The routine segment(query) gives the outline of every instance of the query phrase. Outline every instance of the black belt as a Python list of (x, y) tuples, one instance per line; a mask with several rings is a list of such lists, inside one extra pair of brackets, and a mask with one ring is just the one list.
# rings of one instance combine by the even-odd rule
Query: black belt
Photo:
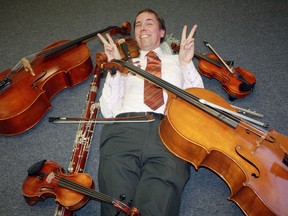
[(164, 115), (159, 113), (149, 112), (131, 112), (127, 113), (122, 113), (117, 115), (116, 118), (121, 117), (130, 117), (141, 116), (145, 116), (149, 115), (153, 116), (153, 118), (157, 119), (161, 119), (159, 120), (163, 119)]

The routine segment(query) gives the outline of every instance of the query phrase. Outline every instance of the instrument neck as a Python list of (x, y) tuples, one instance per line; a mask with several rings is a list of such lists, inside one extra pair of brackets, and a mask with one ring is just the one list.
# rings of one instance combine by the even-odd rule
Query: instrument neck
[(210, 63), (214, 64), (215, 66), (222, 67), (223, 65), (222, 63), (205, 55), (201, 53), (197, 52), (194, 52), (194, 55), (195, 57), (203, 59)]
[(132, 64), (127, 63), (120, 60), (112, 60), (115, 62), (131, 70), (141, 76), (157, 85), (162, 88), (172, 93), (178, 97), (184, 100), (202, 110), (208, 113), (219, 120), (225, 123), (234, 128), (235, 128), (239, 125), (240, 119), (239, 119), (213, 108), (203, 105), (198, 97), (195, 96), (186, 91), (175, 86), (166, 81), (151, 74), (137, 67)]
[(73, 47), (78, 45), (83, 42), (86, 42), (90, 40), (94, 37), (96, 37), (98, 33), (104, 33), (115, 28), (119, 28), (116, 26), (110, 26), (100, 30), (89, 34), (74, 40), (70, 41), (67, 42), (63, 44), (52, 48), (47, 50), (45, 50), (42, 52), (41, 53), (42, 56), (47, 57), (51, 55), (55, 54), (62, 51)]
[(89, 198), (110, 204), (111, 204), (118, 209), (128, 215), (130, 215), (130, 209), (128, 206), (121, 202), (105, 194), (104, 194), (83, 186), (68, 179), (60, 176), (61, 175), (56, 174), (58, 179), (57, 184), (58, 186), (81, 193), (82, 194), (89, 197)]
[(120, 39), (118, 42), (118, 43), (120, 46), (126, 58), (127, 62), (132, 63), (133, 63), (129, 49), (125, 40), (126, 39)]
[(89, 188), (83, 186), (68, 179), (56, 174), (58, 178), (57, 185), (64, 188), (78, 192), (89, 197), (90, 198), (98, 200), (109, 203), (111, 203), (115, 200), (114, 199), (106, 195), (99, 192), (97, 192)]

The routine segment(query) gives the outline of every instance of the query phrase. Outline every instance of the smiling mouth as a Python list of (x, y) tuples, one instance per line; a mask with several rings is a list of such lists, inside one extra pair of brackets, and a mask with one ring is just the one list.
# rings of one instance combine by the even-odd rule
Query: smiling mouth
[(149, 37), (149, 35), (141, 35), (140, 38), (145, 38)]

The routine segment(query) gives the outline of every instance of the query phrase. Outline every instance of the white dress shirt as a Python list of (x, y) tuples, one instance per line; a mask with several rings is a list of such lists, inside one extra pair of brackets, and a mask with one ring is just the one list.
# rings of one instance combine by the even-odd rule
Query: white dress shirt
[[(108, 73), (104, 85), (100, 99), (101, 114), (107, 118), (116, 116), (121, 113), (132, 112), (152, 112), (165, 114), (164, 113), (165, 108), (168, 96), (164, 89), (164, 104), (156, 110), (153, 110), (144, 104), (144, 78), (138, 75), (131, 75), (133, 74), (123, 75), (118, 71), (114, 76)], [(204, 87), (202, 79), (195, 67), (192, 61), (188, 64), (187, 68), (180, 67), (178, 55), (168, 55), (163, 52), (160, 47), (154, 50), (156, 52), (162, 63), (161, 67), (162, 79), (180, 88), (185, 89), (193, 87), (198, 87), (202, 88)], [(139, 58), (133, 58), (134, 65), (141, 66), (141, 69), (145, 70), (147, 61), (147, 56), (146, 58), (147, 51), (140, 51), (140, 55)]]

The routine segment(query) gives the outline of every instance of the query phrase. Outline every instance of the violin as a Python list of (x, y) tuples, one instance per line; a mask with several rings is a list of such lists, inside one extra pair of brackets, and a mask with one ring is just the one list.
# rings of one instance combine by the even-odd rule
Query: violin
[(34, 205), (36, 202), (45, 200), (46, 198), (53, 197), (55, 198), (55, 201), (63, 206), (67, 209), (73, 211), (77, 210), (81, 208), (91, 199), (107, 203), (112, 205), (119, 210), (127, 215), (132, 216), (139, 216), (141, 215), (138, 209), (134, 207), (131, 208), (119, 201), (105, 194), (93, 190), (95, 186), (94, 182), (88, 174), (84, 173), (76, 173), (65, 175), (63, 167), (59, 166), (56, 162), (52, 161), (43, 160), (32, 165), (28, 170), (28, 176), (24, 181), (22, 187), (22, 192), (26, 202), (30, 205)]
[(159, 86), (168, 92), (168, 101), (165, 115), (161, 122), (159, 129), (160, 136), (165, 146), (174, 154), (178, 157), (194, 165), (195, 168), (202, 166), (209, 168), (221, 177), (229, 186), (231, 193), (229, 199), (233, 201), (248, 215), (278, 215), (282, 216), (287, 215), (288, 209), (287, 191), (288, 185), (288, 137), (276, 132), (274, 129), (269, 129), (269, 125), (261, 122), (253, 122), (252, 119), (245, 119), (240, 115), (236, 115), (236, 109), (218, 95), (206, 89), (194, 88), (183, 90), (127, 62), (119, 60), (113, 60), (102, 65), (109, 69), (117, 70), (124, 74), (126, 74), (132, 71), (137, 74)]
[(139, 48), (137, 43), (135, 39), (131, 37), (125, 37), (127, 38), (123, 38), (117, 39), (114, 41), (120, 54), (122, 60), (127, 61), (131, 63), (131, 59), (136, 57), (139, 56)]
[[(253, 89), (256, 83), (256, 77), (249, 71), (245, 69), (239, 67), (235, 68), (232, 68), (233, 62), (223, 60), (217, 52), (213, 48), (207, 41), (203, 43), (211, 49), (213, 53), (209, 54), (203, 54), (198, 52), (194, 52), (194, 56), (199, 59), (198, 68), (200, 73), (210, 79), (214, 78), (218, 80), (222, 84), (222, 88), (227, 92), (229, 96), (229, 100), (232, 101), (237, 98), (245, 98)], [(179, 45), (175, 43), (171, 43), (171, 47), (174, 53), (179, 53)]]
[(112, 35), (117, 34), (129, 35), (131, 24), (126, 22), (122, 27), (112, 26), (71, 41), (66, 40), (53, 43), (37, 53), (24, 58), (17, 64), (12, 69), (8, 69), (0, 74), (0, 135), (7, 135), (7, 136), (19, 134), (26, 131), (36, 125), (51, 107), (50, 100), (59, 92), (63, 89), (72, 87), (77, 84), (87, 79), (91, 74), (94, 67), (90, 55), (90, 51), (85, 43), (94, 38), (99, 33), (108, 32)]
[[(127, 61), (131, 63), (132, 60), (131, 59), (136, 57), (140, 54), (138, 45), (135, 39), (131, 37), (125, 37), (123, 38), (115, 39), (114, 42), (115, 43), (120, 54), (121, 59), (125, 61)], [(108, 59), (105, 53), (106, 52), (98, 52), (95, 57), (96, 61), (96, 64), (100, 69), (102, 73), (106, 73), (107, 71), (105, 67), (102, 66), (108, 61)], [(115, 71), (111, 71), (111, 74), (115, 74), (117, 72)]]

